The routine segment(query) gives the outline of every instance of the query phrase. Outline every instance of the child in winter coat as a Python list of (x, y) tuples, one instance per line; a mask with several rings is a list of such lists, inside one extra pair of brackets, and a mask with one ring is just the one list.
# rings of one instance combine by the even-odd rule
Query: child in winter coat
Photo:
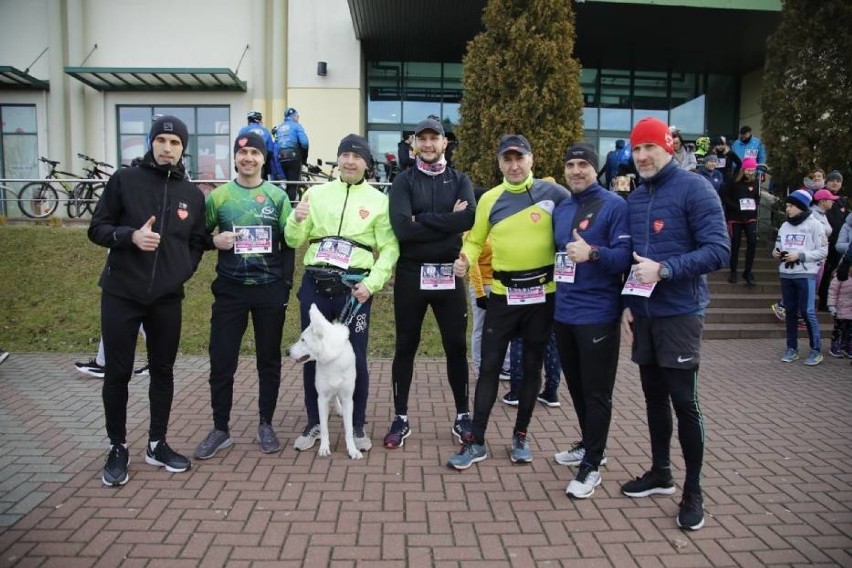
[(828, 308), (834, 319), (834, 327), (832, 332), (830, 354), (835, 357), (845, 357), (852, 358), (852, 280), (848, 279), (840, 282), (835, 274), (829, 285), (828, 296)]

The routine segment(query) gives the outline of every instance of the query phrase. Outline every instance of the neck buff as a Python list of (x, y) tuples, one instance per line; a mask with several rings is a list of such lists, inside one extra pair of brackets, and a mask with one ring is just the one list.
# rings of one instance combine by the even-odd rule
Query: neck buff
[(447, 164), (446, 158), (442, 155), (440, 159), (433, 163), (426, 163), (418, 156), (416, 159), (416, 166), (418, 170), (429, 176), (436, 176), (441, 174), (445, 171)]
[(802, 223), (805, 219), (811, 215), (811, 210), (806, 210), (801, 213), (792, 217), (789, 217), (786, 219), (791, 225), (796, 226)]
[(533, 181), (533, 175), (531, 171), (525, 180), (518, 184), (512, 184), (504, 177), (503, 181), (503, 185), (510, 190), (517, 192), (524, 191), (528, 190), (531, 186)]

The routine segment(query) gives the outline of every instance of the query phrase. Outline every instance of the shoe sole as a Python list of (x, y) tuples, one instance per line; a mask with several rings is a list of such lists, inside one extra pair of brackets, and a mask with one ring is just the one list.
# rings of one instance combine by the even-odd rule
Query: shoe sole
[(804, 361), (803, 364), (807, 366), (815, 366), (819, 365), (822, 361), (824, 359), (819, 359), (821, 360), (811, 361)]
[(676, 488), (672, 486), (668, 488), (655, 487), (644, 491), (638, 492), (628, 492), (622, 489), (622, 493), (627, 496), (633, 498), (645, 497), (656, 494), (666, 495), (670, 495), (676, 493)]
[(690, 526), (686, 526), (682, 525), (678, 517), (676, 521), (679, 528), (686, 530), (695, 531), (700, 529), (704, 526), (705, 522), (705, 518), (702, 518), (700, 522), (696, 525)]
[[(130, 477), (128, 473), (126, 473), (124, 479), (120, 481), (114, 482), (108, 482), (105, 476), (102, 475), (102, 481), (103, 485), (113, 487), (117, 487), (122, 486), (128, 483)], [(128, 468), (130, 461), (128, 458)]]
[(316, 443), (319, 439), (319, 435), (313, 439), (309, 446), (299, 447), (298, 445), (294, 443), (294, 449), (298, 451), (305, 451), (310, 449), (313, 448)]
[(104, 378), (105, 374), (106, 373), (92, 371), (90, 368), (80, 368), (78, 367), (76, 368), (80, 373), (97, 378)]
[(462, 435), (455, 431), (455, 427), (451, 428), (451, 433), (457, 437), (459, 444), (463, 443), (462, 436)]
[(207, 455), (200, 455), (197, 451), (193, 454), (196, 459), (202, 460), (206, 460), (211, 458), (215, 456), (218, 451), (229, 448), (233, 445), (232, 439), (228, 438), (228, 439), (218, 446), (212, 452)]
[(541, 397), (537, 397), (537, 401), (541, 403), (546, 406), (553, 408), (561, 406), (561, 402), (557, 401), (555, 402), (549, 401), (546, 399)]
[(578, 494), (570, 492), (570, 488), (566, 488), (566, 495), (571, 498), (576, 499), (586, 499), (590, 497), (595, 493), (595, 489), (602, 484), (602, 479), (599, 479), (597, 483), (592, 487), (588, 493), (584, 494)]
[(470, 462), (465, 465), (453, 464), (452, 462), (448, 462), (448, 466), (457, 470), (462, 471), (467, 469), (473, 465), (474, 463), (478, 463), (485, 460), (488, 457), (486, 453), (485, 455), (473, 458), (472, 458)]
[(510, 459), (512, 463), (519, 464), (524, 464), (531, 463), (532, 461), (532, 457), (528, 458), (516, 458), (515, 456), (511, 455), (510, 454)]
[[(582, 460), (573, 460), (569, 461), (561, 460), (554, 454), (554, 460), (557, 464), (565, 466), (573, 466), (575, 467), (581, 465)], [(607, 464), (608, 459), (605, 455), (600, 462), (599, 466), (603, 466)]]
[(786, 363), (790, 363), (800, 359), (800, 358), (801, 357), (797, 356), (793, 358), (782, 358), (781, 361), (782, 362)]
[(512, 406), (514, 407), (519, 405), (519, 401), (516, 400), (512, 401), (508, 401), (505, 399), (501, 399), (502, 402), (507, 405)]
[(409, 431), (402, 436), (398, 445), (389, 444), (383, 440), (383, 446), (387, 449), (394, 449), (403, 448), (405, 439), (411, 434), (410, 428)]
[(184, 468), (176, 468), (168, 465), (159, 461), (154, 458), (149, 456), (146, 454), (145, 458), (145, 462), (150, 465), (161, 467), (165, 468), (167, 472), (176, 473), (181, 473), (187, 471), (191, 468), (191, 464)]

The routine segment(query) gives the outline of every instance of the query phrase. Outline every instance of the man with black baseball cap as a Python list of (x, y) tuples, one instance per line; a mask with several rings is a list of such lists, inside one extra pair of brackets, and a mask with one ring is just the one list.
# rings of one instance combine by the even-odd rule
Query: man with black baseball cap
[(623, 198), (597, 184), (598, 155), (590, 144), (581, 142), (572, 145), (565, 151), (565, 176), (572, 198), (563, 200), (555, 209), (553, 217), (557, 256), (562, 258), (557, 263), (554, 327), (561, 365), (579, 422), (582, 440), (570, 449), (556, 454), (553, 459), (561, 465), (579, 466), (576, 475), (565, 490), (568, 496), (581, 499), (590, 497), (601, 482), (600, 465), (606, 463), (605, 450), (612, 411), (612, 395), (616, 374), (620, 342), (619, 325), (621, 310), (620, 298), (623, 273), (629, 269), (631, 263), (632, 243), (627, 222), (627, 203)]
[(242, 341), (250, 315), (253, 324), (259, 388), (257, 441), (263, 454), (280, 451), (281, 446), (271, 424), (276, 407), (281, 378), (281, 342), (294, 268), (294, 250), (284, 242), (283, 231), (292, 208), (285, 190), (262, 179), (262, 174), (268, 154), (265, 140), (253, 131), (237, 135), (234, 146), (235, 179), (213, 190), (206, 200), (206, 225), (208, 231), (219, 230), (213, 241), (218, 250), (217, 277), (211, 286), (214, 297), (211, 316), (209, 384), (214, 427), (195, 450), (195, 457), (202, 460), (211, 458), (220, 450), (232, 445), (229, 428), (234, 382)]
[(182, 159), (188, 140), (188, 128), (175, 116), (161, 116), (153, 122), (149, 136), (151, 148), (135, 165), (118, 170), (108, 181), (91, 221), (87, 236), (95, 243), (110, 249), (99, 284), (102, 289), (101, 324), (105, 353), (103, 396), (107, 432), (111, 445), (102, 476), (104, 485), (117, 486), (127, 484), (129, 456), (126, 435), (128, 384), (131, 377), (139, 327), (144, 323), (150, 372), (150, 424), (145, 456), (146, 463), (174, 472), (184, 472), (192, 466), (190, 460), (170, 448), (165, 442), (174, 389), (174, 366), (180, 337), (183, 285), (193, 274), (210, 242), (204, 219), (204, 195), (186, 179)]
[(472, 184), (468, 176), (448, 166), (445, 156), (447, 141), (443, 127), (438, 120), (427, 118), (416, 124), (414, 145), (417, 154), (414, 166), (396, 177), (389, 194), (390, 221), (399, 244), (400, 254), (395, 270), (394, 303), (396, 342), (392, 368), (392, 380), (395, 415), (389, 431), (384, 440), (384, 446), (389, 449), (400, 448), (411, 432), (408, 417), (408, 401), (416, 353), (420, 342), (422, 325), (427, 309), (431, 307), (439, 328), (446, 356), (447, 378), (454, 397), (456, 415), (452, 430), (459, 439), (470, 429), (468, 385), (468, 366), (466, 345), (467, 313), (466, 287), (463, 279), (453, 275), (452, 264), (461, 251), (463, 233), (471, 228), (474, 220), (475, 200)]
[(472, 430), (463, 434), (461, 450), (449, 459), (448, 466), (461, 470), (487, 458), (485, 434), (491, 410), (496, 399), (500, 372), (508, 344), (515, 337), (523, 338), (523, 378), (520, 391), (517, 417), (513, 432), (510, 458), (515, 463), (530, 463), (532, 458), (527, 431), (539, 391), (544, 352), (553, 321), (555, 284), (553, 280), (555, 253), (552, 216), (556, 206), (569, 196), (568, 191), (558, 184), (534, 178), (532, 171), (534, 159), (529, 141), (523, 135), (509, 134), (500, 139), (497, 152), (498, 165), (504, 177), (503, 182), (485, 193), (477, 205), (474, 223), (454, 264), (454, 273), (460, 277), (466, 275), (470, 266), (476, 263), (487, 238), (491, 237), (493, 274), (492, 291), (487, 304), (483, 334), (480, 372), (476, 387)]

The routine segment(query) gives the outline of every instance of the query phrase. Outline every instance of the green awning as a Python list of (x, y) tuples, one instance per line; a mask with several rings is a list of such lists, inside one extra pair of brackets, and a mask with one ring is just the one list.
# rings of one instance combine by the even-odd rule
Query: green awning
[(48, 81), (41, 80), (31, 76), (25, 72), (11, 66), (0, 66), (0, 88), (22, 89), (31, 90), (49, 90), (49, 85)]
[(232, 70), (225, 68), (129, 68), (107, 67), (64, 67), (64, 73), (99, 91), (246, 91), (246, 85)]

